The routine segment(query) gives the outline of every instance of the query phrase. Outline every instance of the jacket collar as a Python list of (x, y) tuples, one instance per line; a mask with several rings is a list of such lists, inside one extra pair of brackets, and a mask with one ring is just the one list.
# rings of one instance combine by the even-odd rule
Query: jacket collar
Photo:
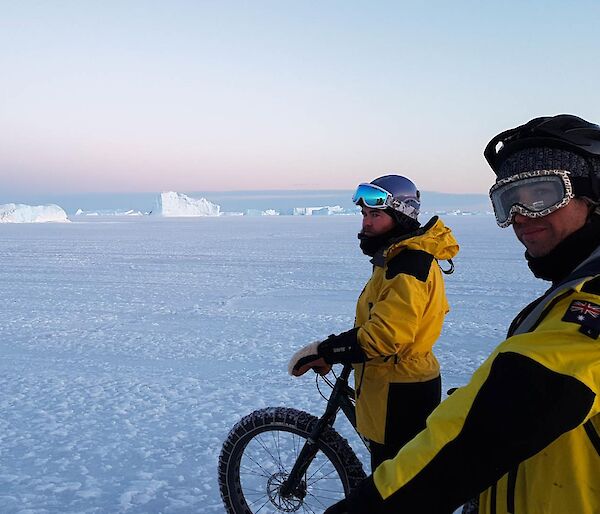
[(381, 248), (375, 253), (370, 261), (375, 267), (384, 267), (386, 261), (389, 255), (391, 250), (401, 245), (401, 243), (409, 239), (421, 236), (434, 226), (438, 219), (438, 216), (434, 216), (423, 226), (412, 232), (398, 236), (389, 240), (389, 244)]

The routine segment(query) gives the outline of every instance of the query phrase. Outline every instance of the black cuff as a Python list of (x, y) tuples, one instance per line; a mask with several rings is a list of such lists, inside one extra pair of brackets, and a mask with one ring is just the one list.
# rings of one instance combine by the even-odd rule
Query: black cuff
[(359, 328), (357, 327), (337, 335), (332, 334), (326, 340), (319, 344), (318, 351), (320, 356), (329, 364), (341, 363), (345, 364), (360, 363), (366, 360), (365, 355), (358, 341), (357, 335)]
[[(352, 490), (346, 501), (346, 506), (348, 514), (370, 514), (375, 513), (382, 514), (386, 513), (389, 508), (385, 503), (374, 483), (372, 474), (360, 483), (358, 487)], [(400, 511), (395, 510), (396, 513)]]

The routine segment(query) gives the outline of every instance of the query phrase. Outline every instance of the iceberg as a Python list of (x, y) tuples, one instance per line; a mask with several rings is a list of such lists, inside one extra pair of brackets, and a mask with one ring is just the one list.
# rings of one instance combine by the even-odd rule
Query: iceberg
[(89, 211), (85, 211), (80, 208), (76, 211), (75, 216), (143, 216), (149, 214), (138, 210), (131, 209), (127, 210), (107, 210)]
[(273, 209), (262, 210), (258, 209), (247, 209), (244, 213), (245, 216), (277, 216), (281, 213)]
[(220, 206), (212, 203), (204, 198), (195, 199), (181, 193), (171, 192), (162, 192), (160, 198), (160, 215), (167, 217), (179, 217), (202, 216), (220, 216)]
[(62, 208), (54, 204), (33, 206), (29, 205), (12, 203), (0, 205), (0, 223), (31, 223), (54, 222), (69, 222), (66, 212)]
[(347, 211), (337, 204), (336, 206), (307, 207), (295, 207), (293, 210), (293, 216), (323, 216), (345, 214)]

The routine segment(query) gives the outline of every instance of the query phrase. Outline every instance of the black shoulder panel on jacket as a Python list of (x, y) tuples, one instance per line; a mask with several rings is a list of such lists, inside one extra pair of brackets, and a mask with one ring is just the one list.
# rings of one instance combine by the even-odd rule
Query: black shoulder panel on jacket
[[(385, 500), (379, 499), (372, 492), (368, 498), (375, 508), (367, 511), (382, 514), (401, 512), (421, 512), (432, 513), (451, 512), (467, 500), (490, 486), (520, 462), (534, 455), (564, 433), (581, 425), (593, 404), (595, 395), (587, 386), (573, 377), (554, 372), (528, 357), (515, 353), (501, 353), (494, 360), (488, 378), (480, 389), (466, 418), (462, 430), (455, 439), (447, 444), (414, 478)], [(360, 493), (360, 486), (355, 493)]]
[(414, 277), (422, 282), (426, 281), (434, 257), (429, 253), (419, 250), (403, 250), (391, 259), (387, 264), (386, 275), (386, 279), (390, 280), (400, 274), (406, 274)]
[(585, 292), (595, 294), (600, 296), (600, 276), (598, 276), (588, 281), (584, 284), (582, 288), (582, 292)]

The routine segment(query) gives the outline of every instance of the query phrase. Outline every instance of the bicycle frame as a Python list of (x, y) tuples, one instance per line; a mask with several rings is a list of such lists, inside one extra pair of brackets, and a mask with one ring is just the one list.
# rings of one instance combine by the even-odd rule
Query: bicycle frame
[[(300, 498), (304, 497), (305, 493), (302, 489), (301, 484), (302, 478), (318, 451), (318, 442), (325, 427), (333, 425), (340, 408), (356, 431), (356, 417), (355, 408), (351, 398), (355, 398), (355, 391), (348, 383), (348, 379), (352, 370), (352, 365), (345, 365), (335, 382), (324, 413), (319, 419), (299, 454), (297, 459), (288, 477), (280, 487), (280, 494), (284, 497), (289, 497), (293, 495)], [(368, 446), (367, 441), (357, 432), (363, 441)]]

